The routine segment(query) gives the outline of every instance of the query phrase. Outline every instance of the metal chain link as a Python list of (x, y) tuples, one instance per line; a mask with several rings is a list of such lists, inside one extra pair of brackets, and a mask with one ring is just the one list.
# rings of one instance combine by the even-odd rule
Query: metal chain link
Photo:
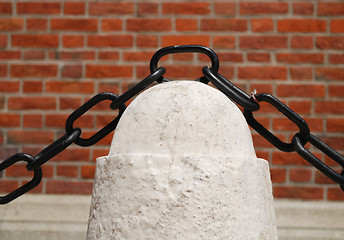
[[(102, 139), (110, 133), (116, 128), (121, 117), (126, 108), (126, 102), (155, 82), (160, 83), (172, 80), (162, 77), (166, 70), (162, 67), (158, 68), (158, 63), (161, 58), (166, 55), (176, 53), (201, 53), (206, 55), (210, 58), (212, 66), (210, 67), (206, 66), (202, 68), (203, 76), (195, 80), (207, 84), (210, 82), (228, 97), (239, 105), (244, 108), (244, 115), (248, 124), (278, 149), (285, 152), (296, 152), (303, 158), (339, 185), (344, 192), (344, 170), (340, 174), (335, 171), (308, 151), (304, 146), (308, 142), (335, 161), (344, 168), (344, 157), (315, 136), (311, 134), (306, 121), (284, 104), (272, 95), (264, 93), (256, 95), (250, 96), (232, 83), (218, 72), (219, 68), (219, 59), (214, 51), (204, 46), (194, 45), (181, 45), (166, 47), (158, 50), (153, 56), (150, 62), (150, 68), (151, 74), (136, 85), (124, 93), (120, 96), (113, 93), (107, 92), (101, 93), (96, 95), (71, 114), (67, 119), (65, 128), (66, 134), (58, 139), (39, 153), (34, 157), (24, 153), (18, 153), (12, 156), (0, 163), (0, 172), (20, 161), (27, 162), (26, 167), (28, 171), (33, 171), (34, 173), (32, 180), (8, 194), (0, 198), (0, 204), (5, 204), (24, 194), (34, 188), (41, 182), (42, 176), (42, 171), (41, 166), (53, 157), (61, 152), (73, 143), (84, 147), (93, 145)], [(260, 108), (259, 102), (265, 101), (269, 103), (299, 127), (299, 132), (295, 133), (291, 143), (287, 143), (282, 141), (268, 130), (253, 117), (253, 111), (258, 111)], [(82, 129), (73, 127), (75, 121), (90, 110), (90, 109), (104, 100), (111, 100), (110, 108), (114, 110), (118, 109), (119, 112), (116, 118), (88, 139), (81, 138)]]

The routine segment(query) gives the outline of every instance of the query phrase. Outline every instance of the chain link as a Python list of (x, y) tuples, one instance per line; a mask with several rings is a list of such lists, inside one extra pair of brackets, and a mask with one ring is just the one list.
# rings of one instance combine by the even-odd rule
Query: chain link
[[(73, 143), (84, 147), (93, 145), (105, 137), (115, 129), (126, 107), (125, 103), (132, 98), (155, 82), (161, 83), (171, 80), (164, 77), (166, 70), (162, 67), (158, 67), (158, 63), (161, 58), (166, 55), (176, 53), (201, 53), (206, 55), (210, 58), (212, 66), (210, 67), (206, 66), (202, 68), (203, 76), (195, 80), (207, 84), (210, 82), (228, 97), (239, 105), (244, 108), (244, 115), (249, 125), (277, 148), (282, 151), (287, 152), (296, 152), (303, 158), (339, 185), (344, 192), (344, 170), (339, 174), (312, 154), (304, 147), (306, 143), (310, 143), (344, 168), (344, 157), (315, 136), (311, 134), (306, 121), (288, 107), (273, 96), (266, 93), (250, 96), (232, 83), (218, 72), (219, 68), (219, 59), (214, 51), (204, 46), (192, 45), (182, 45), (180, 46), (172, 46), (160, 49), (153, 56), (150, 63), (150, 68), (151, 74), (136, 85), (124, 93), (120, 96), (113, 93), (107, 92), (101, 93), (96, 95), (71, 114), (67, 119), (65, 128), (66, 134), (58, 139), (39, 153), (34, 157), (24, 153), (18, 153), (12, 156), (0, 163), (0, 172), (20, 161), (23, 161), (27, 163), (26, 167), (28, 171), (33, 171), (34, 173), (32, 180), (8, 194), (0, 198), (0, 204), (5, 204), (26, 193), (38, 185), (42, 178), (42, 171), (41, 166)], [(259, 102), (268, 102), (280, 112), (298, 126), (299, 132), (295, 133), (291, 143), (287, 143), (282, 141), (268, 130), (253, 117), (253, 111), (258, 111), (260, 108)], [(110, 108), (119, 112), (116, 118), (92, 136), (87, 139), (81, 138), (82, 129), (74, 127), (74, 122), (96, 105), (105, 100), (111, 100)]]

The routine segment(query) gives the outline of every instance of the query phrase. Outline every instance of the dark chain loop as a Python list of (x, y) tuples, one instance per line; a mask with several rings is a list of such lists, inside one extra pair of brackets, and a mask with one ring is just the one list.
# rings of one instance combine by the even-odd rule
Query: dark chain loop
[(27, 164), (26, 168), (29, 170), (33, 170), (39, 167), (55, 156), (61, 152), (69, 146), (74, 142), (75, 142), (77, 138), (81, 135), (81, 129), (77, 128), (76, 128), (70, 133), (72, 134), (66, 134), (61, 137), (40, 152), (35, 156), (33, 161)]
[(124, 93), (115, 100), (110, 106), (112, 109), (116, 109), (120, 107), (123, 104), (141, 91), (143, 90), (162, 77), (162, 76), (165, 72), (165, 68), (162, 67), (157, 69), (153, 72), (147, 77), (136, 85)]
[[(262, 94), (254, 95), (258, 102), (268, 102), (289, 119), (298, 126), (299, 130), (299, 135), (304, 146), (307, 143), (310, 133), (307, 123), (298, 115), (294, 112), (288, 107), (276, 98), (269, 94), (264, 93)], [(277, 137), (268, 130), (262, 125), (254, 118), (251, 110), (244, 108), (244, 115), (249, 125), (257, 131), (261, 135), (271, 143), (277, 148), (282, 151), (287, 152), (294, 152), (295, 150), (292, 143), (287, 143), (283, 142)]]
[(259, 110), (259, 104), (253, 101), (252, 101), (251, 97), (244, 92), (239, 88), (236, 86), (231, 82), (218, 73), (215, 75), (211, 70), (209, 67), (205, 66), (206, 67), (203, 67), (202, 71), (206, 78), (213, 84), (228, 97), (246, 109), (248, 109), (252, 111), (256, 111)]
[[(183, 45), (179, 46), (172, 46), (161, 49), (154, 54), (150, 63), (150, 68), (151, 74), (132, 88), (127, 91), (120, 96), (113, 93), (105, 92), (96, 95), (71, 114), (67, 119), (65, 128), (66, 134), (44, 149), (34, 157), (23, 153), (19, 153), (14, 155), (0, 163), (0, 172), (20, 161), (27, 162), (26, 168), (30, 171), (34, 171), (34, 175), (31, 181), (25, 184), (7, 195), (0, 198), (0, 204), (5, 204), (22, 195), (38, 185), (42, 177), (42, 171), (41, 166), (54, 156), (61, 152), (74, 142), (81, 146), (90, 146), (96, 143), (102, 139), (115, 129), (126, 107), (124, 103), (155, 82), (162, 83), (170, 80), (163, 77), (166, 69), (162, 67), (158, 68), (158, 62), (163, 56), (174, 53), (182, 53), (189, 52), (202, 53), (206, 55), (210, 58), (212, 65), (210, 68), (206, 66), (201, 69), (204, 75), (196, 80), (207, 84), (209, 81), (228, 97), (244, 108), (244, 115), (249, 125), (276, 147), (281, 150), (287, 152), (291, 152), (295, 151), (302, 157), (331, 179), (340, 185), (344, 192), (344, 170), (339, 174), (316, 157), (303, 146), (308, 142), (334, 160), (344, 168), (344, 157), (326, 144), (311, 134), (307, 124), (303, 119), (284, 104), (270, 94), (259, 94), (251, 97), (219, 73), (219, 61), (215, 52), (207, 47), (195, 45)], [(286, 143), (282, 141), (263, 126), (254, 118), (252, 112), (259, 110), (261, 101), (270, 103), (279, 111), (298, 126), (299, 132), (294, 135), (291, 143)], [(75, 121), (93, 107), (104, 100), (111, 100), (110, 108), (119, 110), (117, 117), (103, 128), (89, 138), (85, 139), (80, 137), (82, 130), (73, 126)]]
[[(29, 191), (37, 186), (41, 182), (42, 176), (42, 171), (41, 167), (37, 167), (39, 168), (34, 169), (34, 175), (32, 179), (27, 183), (6, 195), (1, 197), (0, 198), (0, 204), (5, 204), (9, 202)], [(18, 153), (0, 163), (0, 172), (9, 167), (20, 161), (28, 162), (26, 163), (28, 164), (34, 162), (34, 158), (31, 156), (27, 154), (22, 153)]]
[[(344, 191), (344, 169), (340, 174), (335, 171), (307, 150), (303, 145), (300, 137), (297, 133), (292, 139), (292, 143), (297, 153), (303, 158), (332, 180), (340, 185), (341, 189)], [(314, 146), (321, 151), (326, 155), (330, 157), (344, 168), (344, 160), (343, 156), (316, 137), (311, 134), (309, 138), (309, 142)]]
[[(71, 114), (68, 118), (66, 122), (65, 131), (66, 129), (67, 134), (71, 134), (75, 130), (73, 126), (74, 122), (80, 117), (94, 106), (102, 101), (107, 100), (115, 101), (119, 98), (116, 94), (108, 92), (104, 92), (96, 95)], [(123, 103), (119, 108), (119, 112), (117, 117), (103, 128), (96, 133), (92, 136), (86, 139), (79, 137), (76, 138), (75, 143), (76, 144), (84, 147), (93, 145), (98, 142), (115, 129), (118, 123), (120, 118), (124, 111), (126, 107)]]
[[(210, 67), (212, 73), (217, 74), (219, 69), (219, 61), (218, 57), (215, 52), (211, 49), (207, 47), (198, 45), (178, 45), (176, 46), (171, 46), (163, 48), (157, 51), (153, 56), (150, 62), (150, 69), (151, 73), (154, 73), (158, 68), (158, 63), (161, 58), (166, 55), (176, 53), (202, 53), (206, 55), (210, 58), (212, 64), (211, 69)], [(210, 81), (204, 76), (203, 76), (196, 80), (207, 84)], [(170, 80), (163, 77), (161, 77), (156, 81), (159, 83), (165, 82)]]

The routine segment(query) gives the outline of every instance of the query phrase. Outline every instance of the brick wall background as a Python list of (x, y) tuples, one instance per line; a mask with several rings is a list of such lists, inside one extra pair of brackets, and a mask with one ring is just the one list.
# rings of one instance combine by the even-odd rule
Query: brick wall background
[[(25, 152), (34, 155), (64, 133), (64, 123), (69, 114), (96, 93), (108, 91), (120, 94), (149, 74), (149, 61), (154, 52), (165, 46), (179, 44), (199, 44), (208, 46), (216, 51), (220, 59), (220, 72), (248, 93), (256, 88), (259, 93), (266, 92), (275, 95), (308, 121), (311, 132), (339, 151), (344, 149), (344, 1), (270, 1), (266, 2), (230, 1), (210, 1), (150, 2), (137, 0), (120, 2), (98, 1), (0, 1), (0, 160), (18, 152)], [(344, 200), (344, 195), (339, 188), (297, 155), (278, 151), (253, 131), (253, 137), (257, 155), (270, 162), (275, 198), (293, 198), (315, 200)], [(32, 192), (86, 194), (91, 194), (96, 157), (107, 155), (112, 134), (91, 148), (84, 148), (73, 145), (43, 166), (43, 182)], [(200, 77), (202, 66), (210, 64), (207, 57), (194, 54), (179, 54), (166, 58), (162, 63), (167, 69), (166, 77), (177, 79), (194, 79)], [(254, 115), (283, 140), (290, 140), (297, 128), (279, 113), (263, 103), (260, 112)], [(75, 124), (83, 129), (83, 137), (92, 134), (112, 119), (117, 114), (109, 109), (109, 102), (95, 108)], [(0, 174), (0, 192), (7, 192), (28, 181), (30, 176), (22, 165), (18, 164)], [(336, 165), (318, 151), (313, 150), (319, 158), (331, 165)]]

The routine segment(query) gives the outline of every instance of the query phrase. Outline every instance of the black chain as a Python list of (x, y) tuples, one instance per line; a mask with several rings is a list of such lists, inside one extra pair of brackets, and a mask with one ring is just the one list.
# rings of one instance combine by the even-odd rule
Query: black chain
[[(20, 161), (27, 162), (26, 167), (28, 171), (33, 171), (34, 173), (32, 180), (8, 194), (0, 198), (0, 204), (5, 204), (26, 193), (38, 185), (42, 178), (42, 165), (73, 143), (84, 147), (93, 145), (105, 137), (115, 129), (126, 107), (125, 103), (139, 93), (155, 82), (160, 83), (172, 80), (162, 77), (166, 69), (162, 67), (158, 68), (158, 62), (164, 56), (169, 54), (190, 52), (193, 53), (201, 53), (206, 55), (210, 58), (212, 66), (210, 67), (205, 66), (202, 70), (204, 76), (195, 80), (207, 84), (210, 82), (228, 97), (235, 102), (244, 108), (244, 115), (249, 125), (277, 148), (282, 151), (287, 152), (296, 152), (303, 158), (340, 186), (344, 192), (344, 170), (340, 174), (335, 171), (308, 151), (304, 146), (308, 142), (335, 161), (344, 168), (344, 157), (319, 139), (312, 135), (305, 120), (272, 95), (264, 93), (250, 96), (232, 83), (218, 72), (219, 68), (219, 61), (216, 53), (212, 50), (204, 46), (194, 45), (181, 45), (166, 47), (161, 49), (154, 54), (150, 63), (150, 68), (151, 74), (132, 88), (127, 91), (120, 96), (109, 92), (104, 92), (96, 95), (71, 114), (67, 119), (65, 128), (66, 134), (58, 139), (39, 153), (34, 157), (30, 155), (22, 153), (18, 153), (12, 156), (0, 163), (0, 172)], [(253, 111), (258, 111), (260, 108), (259, 102), (265, 101), (269, 103), (299, 127), (299, 132), (295, 133), (290, 144), (282, 141), (263, 126), (253, 116)], [(119, 112), (116, 118), (95, 134), (87, 139), (81, 138), (82, 129), (73, 127), (75, 121), (93, 107), (104, 100), (111, 100), (110, 108)]]

